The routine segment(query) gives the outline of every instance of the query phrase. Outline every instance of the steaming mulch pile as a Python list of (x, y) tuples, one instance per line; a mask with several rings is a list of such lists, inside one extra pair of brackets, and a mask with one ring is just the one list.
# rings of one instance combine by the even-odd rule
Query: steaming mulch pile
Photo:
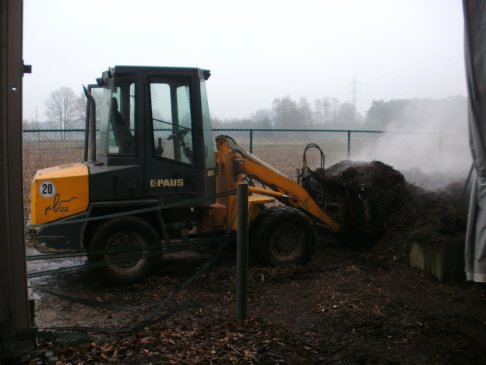
[[(249, 320), (235, 321), (235, 280), (234, 253), (228, 253), (221, 257), (214, 269), (180, 292), (161, 310), (160, 315), (183, 304), (172, 317), (149, 326), (136, 333), (120, 334), (94, 333), (84, 344), (72, 344), (39, 339), (40, 356), (30, 363), (50, 362), (60, 364), (363, 364), (484, 364), (486, 357), (486, 289), (484, 285), (463, 282), (441, 283), (432, 276), (408, 266), (408, 246), (412, 240), (425, 240), (440, 245), (462, 245), (465, 233), (467, 197), (462, 196), (462, 183), (439, 192), (428, 192), (405, 182), (400, 173), (381, 162), (355, 163), (343, 162), (328, 169), (329, 179), (351, 178), (373, 186), (386, 222), (386, 230), (383, 239), (372, 247), (355, 247), (346, 243), (321, 242), (311, 263), (303, 267), (267, 268), (252, 266), (249, 273)], [(140, 304), (160, 301), (172, 293), (208, 259), (208, 255), (195, 254), (185, 257), (167, 258), (157, 275), (139, 284), (120, 287), (105, 287), (83, 271), (54, 276), (34, 287), (34, 292), (42, 287), (80, 297), (117, 304)], [(126, 312), (101, 310), (43, 294), (37, 303), (39, 327), (55, 326), (124, 327), (138, 323), (150, 313), (149, 309)]]
[(363, 162), (342, 161), (326, 170), (326, 176), (335, 183), (342, 183), (347, 182), (364, 185), (373, 192), (373, 197), (377, 203), (378, 209), (385, 222), (385, 235), (370, 251), (368, 258), (374, 265), (387, 265), (397, 260), (407, 261), (410, 243), (415, 241), (436, 246), (464, 246), (465, 233), (467, 224), (468, 198), (464, 189), (464, 182), (452, 184), (438, 191), (431, 192), (406, 182), (402, 174), (390, 166), (378, 161), (374, 161), (369, 163)]
[(370, 190), (380, 212), (383, 217), (387, 217), (401, 206), (403, 201), (403, 193), (405, 184), (405, 180), (402, 174), (391, 167), (379, 161), (365, 162), (353, 162), (346, 160), (332, 166), (327, 169), (325, 174), (327, 179), (332, 183), (341, 185), (346, 184), (364, 185)]

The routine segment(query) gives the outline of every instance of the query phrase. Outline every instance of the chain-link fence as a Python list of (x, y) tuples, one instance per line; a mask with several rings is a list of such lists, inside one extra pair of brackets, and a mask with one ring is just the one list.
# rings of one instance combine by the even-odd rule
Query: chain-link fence
[[(415, 132), (397, 133), (373, 130), (301, 130), (279, 129), (213, 129), (214, 137), (221, 134), (229, 135), (240, 145), (290, 178), (296, 179), (296, 168), (301, 167), (304, 148), (309, 143), (315, 143), (321, 147), (325, 154), (325, 167), (344, 159), (354, 159), (367, 160), (378, 159), (396, 166), (405, 167), (407, 162), (412, 166), (423, 166), (427, 164), (444, 169), (467, 170), (470, 165), (467, 136), (446, 135), (439, 132), (426, 134)], [(28, 201), (29, 187), (36, 170), (52, 166), (82, 161), (84, 157), (85, 129), (76, 130), (24, 130), (23, 138), (24, 190)], [(307, 156), (307, 161), (311, 167), (318, 167), (320, 163), (318, 151), (310, 150)]]
[[(295, 168), (300, 167), (302, 163), (302, 154), (305, 147), (308, 143), (316, 143), (323, 149), (326, 155), (326, 165), (351, 157), (357, 152), (363, 140), (375, 138), (383, 133), (382, 131), (330, 130), (291, 130), (277, 129), (273, 130), (263, 129), (213, 129), (214, 138), (221, 133), (231, 136), (237, 143), (286, 175), (292, 178), (295, 174)], [(36, 170), (53, 166), (82, 161), (84, 156), (85, 130), (80, 129), (74, 130), (25, 130), (23, 134), (23, 147), (24, 177), (27, 183), (31, 181)], [(309, 154), (310, 163), (319, 163), (312, 157), (317, 157)]]
[[(363, 135), (372, 140), (383, 133), (382, 131), (360, 130), (311, 130), (277, 129), (272, 130), (264, 129), (215, 129), (213, 134), (228, 134), (240, 145), (258, 157), (290, 178), (296, 178), (296, 169), (302, 166), (304, 149), (307, 144), (314, 143), (321, 147), (325, 154), (325, 165), (328, 166), (344, 159), (350, 159), (359, 152), (361, 141)], [(310, 166), (318, 167), (320, 163), (319, 154), (314, 150), (310, 150), (307, 155), (307, 161)], [(353, 138), (359, 134), (359, 139)]]

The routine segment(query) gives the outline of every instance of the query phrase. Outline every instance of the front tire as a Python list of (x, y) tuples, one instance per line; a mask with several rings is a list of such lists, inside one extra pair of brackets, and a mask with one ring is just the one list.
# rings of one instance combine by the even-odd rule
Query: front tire
[(284, 206), (273, 206), (262, 211), (257, 219), (258, 223), (254, 232), (253, 242), (258, 261), (263, 265), (282, 266), (293, 264), (299, 264), (303, 265), (309, 262), (315, 250), (316, 236), (314, 228), (308, 217), (303, 213), (295, 208)]
[(144, 220), (133, 216), (130, 216), (109, 220), (100, 225), (92, 237), (88, 252), (88, 261), (94, 272), (101, 278), (106, 281), (117, 284), (127, 284), (139, 281), (151, 274), (154, 270), (159, 262), (160, 250), (160, 238), (152, 226)]

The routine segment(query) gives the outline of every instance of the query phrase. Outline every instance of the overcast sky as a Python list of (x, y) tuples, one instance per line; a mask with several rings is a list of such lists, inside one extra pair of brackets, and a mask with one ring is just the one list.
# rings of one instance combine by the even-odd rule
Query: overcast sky
[(208, 83), (210, 111), (219, 118), (244, 118), (261, 108), (270, 108), (274, 98), (288, 95), (295, 99), (306, 96), (310, 102), (321, 97), (334, 97), (342, 101), (350, 101), (352, 97), (351, 81), (355, 77), (358, 82), (358, 110), (366, 112), (372, 100), (423, 97), (438, 98), (461, 94), (466, 96), (463, 48), (463, 25), (462, 2), (458, 0), (254, 0), (239, 1), (207, 0), (135, 0), (24, 0), (24, 61), (33, 66), (33, 74), (24, 76), (24, 119), (35, 119), (37, 107), (39, 121), (45, 120), (44, 105), (50, 92), (62, 86), (69, 86), (81, 95), (82, 84), (93, 83), (102, 71), (117, 64), (171, 66), (191, 66), (211, 69), (212, 75)]

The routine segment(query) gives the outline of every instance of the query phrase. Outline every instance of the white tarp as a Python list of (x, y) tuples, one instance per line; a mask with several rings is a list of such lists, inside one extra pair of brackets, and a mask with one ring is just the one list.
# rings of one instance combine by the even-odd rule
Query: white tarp
[(465, 268), (467, 280), (479, 282), (486, 282), (486, 1), (478, 0), (463, 0), (465, 35), (465, 50), (466, 72), (468, 92), (469, 122), (469, 138), (473, 161), (476, 172), (471, 192), (465, 253)]

